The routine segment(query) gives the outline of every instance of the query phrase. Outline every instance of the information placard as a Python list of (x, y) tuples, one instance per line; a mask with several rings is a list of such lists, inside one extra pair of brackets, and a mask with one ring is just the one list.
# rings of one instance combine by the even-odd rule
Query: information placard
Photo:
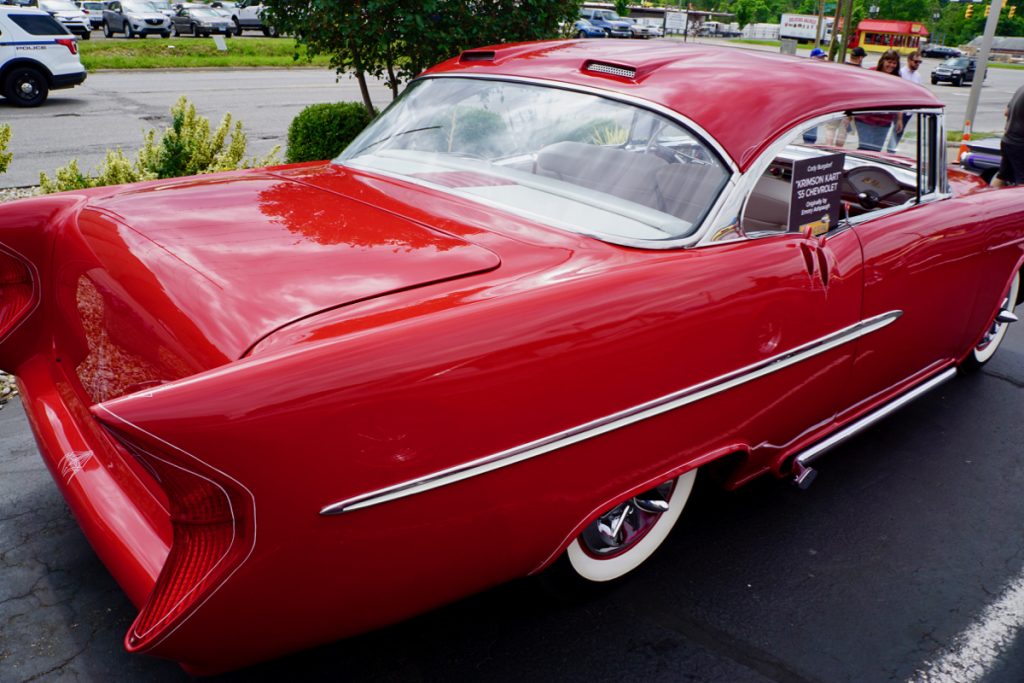
[(813, 235), (823, 235), (839, 221), (841, 202), (840, 179), (843, 171), (845, 155), (840, 153), (793, 161), (792, 192), (790, 204), (789, 227), (791, 231), (805, 232), (810, 230)]

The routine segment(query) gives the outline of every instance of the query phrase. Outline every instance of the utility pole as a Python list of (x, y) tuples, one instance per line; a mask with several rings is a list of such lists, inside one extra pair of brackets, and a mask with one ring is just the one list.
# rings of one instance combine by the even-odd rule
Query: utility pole
[(825, 4), (825, 0), (819, 0), (819, 8), (817, 20), (815, 43), (815, 47), (819, 47), (822, 43), (824, 24)]
[[(853, 0), (839, 0), (843, 7), (842, 26), (842, 39), (839, 45), (837, 62), (841, 63), (845, 62), (846, 47), (849, 42), (851, 32), (856, 30), (852, 24), (853, 4)], [(837, 27), (833, 27), (833, 34), (837, 32)]]
[(990, 10), (986, 22), (981, 47), (976, 58), (976, 70), (973, 80), (965, 114), (962, 140), (957, 162), (966, 150), (966, 143), (971, 139), (972, 126), (987, 70), (987, 66), (996, 28), (998, 23), (1003, 3), (1002, 0), (991, 0)]

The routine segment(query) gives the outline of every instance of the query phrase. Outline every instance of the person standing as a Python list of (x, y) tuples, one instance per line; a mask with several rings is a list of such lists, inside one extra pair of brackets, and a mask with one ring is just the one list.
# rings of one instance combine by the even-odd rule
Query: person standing
[(866, 52), (864, 48), (859, 46), (856, 46), (851, 50), (847, 64), (854, 66), (861, 67), (863, 66), (863, 61), (866, 56)]
[[(859, 114), (854, 117), (854, 121), (858, 136), (858, 149), (873, 151), (884, 151), (887, 135), (894, 122), (902, 132), (902, 120), (889, 113), (878, 113), (876, 114)], [(877, 71), (899, 77), (900, 69), (900, 54), (895, 50), (890, 49), (882, 54), (876, 66)]]
[(991, 183), (991, 187), (1002, 187), (1009, 184), (1024, 185), (1024, 86), (1020, 86), (1015, 92), (1005, 110), (1005, 114), (1007, 119), (1006, 128), (1001, 140), (1001, 160), (1000, 167)]
[[(922, 62), (922, 58), (920, 52), (916, 50), (907, 55), (906, 65), (901, 68), (899, 72), (902, 79), (918, 85), (923, 85), (919, 68)], [(911, 118), (911, 114), (902, 114), (900, 123), (890, 137), (888, 152), (895, 152), (908, 122)]]
[(919, 68), (922, 62), (922, 58), (920, 52), (916, 50), (907, 55), (906, 66), (900, 69), (900, 76), (905, 80), (909, 81), (918, 85), (922, 85), (922, 80)]

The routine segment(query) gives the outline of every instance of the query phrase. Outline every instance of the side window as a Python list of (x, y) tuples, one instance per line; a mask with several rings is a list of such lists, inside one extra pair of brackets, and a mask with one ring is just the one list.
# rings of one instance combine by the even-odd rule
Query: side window
[(62, 25), (49, 15), (23, 14), (10, 14), (9, 16), (12, 21), (24, 30), (31, 35), (43, 35), (47, 36), (58, 35), (71, 35)]
[[(939, 123), (934, 115), (891, 110), (836, 114), (822, 123), (796, 131), (785, 148), (771, 161), (754, 186), (743, 209), (741, 224), (746, 234), (787, 232), (803, 225), (797, 203), (808, 213), (807, 207), (821, 206), (832, 211), (826, 220), (825, 212), (815, 224), (815, 230), (833, 230), (861, 217), (915, 203), (941, 187), (940, 155), (934, 143)], [(818, 177), (793, 183), (794, 168), (801, 174), (823, 168)], [(819, 160), (836, 164), (835, 171), (825, 163), (815, 164)]]

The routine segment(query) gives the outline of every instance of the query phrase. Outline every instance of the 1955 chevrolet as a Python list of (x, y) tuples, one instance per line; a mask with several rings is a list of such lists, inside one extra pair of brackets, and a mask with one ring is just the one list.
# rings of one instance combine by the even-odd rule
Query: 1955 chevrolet
[(125, 637), (127, 649), (177, 660), (194, 673), (222, 671), (388, 624), (493, 585), (559, 565), (584, 582), (614, 581), (645, 561), (665, 539), (683, 509), (698, 471), (732, 488), (766, 473), (809, 485), (817, 456), (927, 390), (989, 360), (1015, 317), (1024, 253), (1024, 190), (989, 190), (978, 178), (947, 169), (941, 105), (928, 91), (886, 74), (783, 56), (669, 42), (559, 41), (473, 49), (423, 74), (335, 160), (39, 197), (0, 206), (0, 367), (17, 375), (41, 454), (92, 546), (141, 612)]

